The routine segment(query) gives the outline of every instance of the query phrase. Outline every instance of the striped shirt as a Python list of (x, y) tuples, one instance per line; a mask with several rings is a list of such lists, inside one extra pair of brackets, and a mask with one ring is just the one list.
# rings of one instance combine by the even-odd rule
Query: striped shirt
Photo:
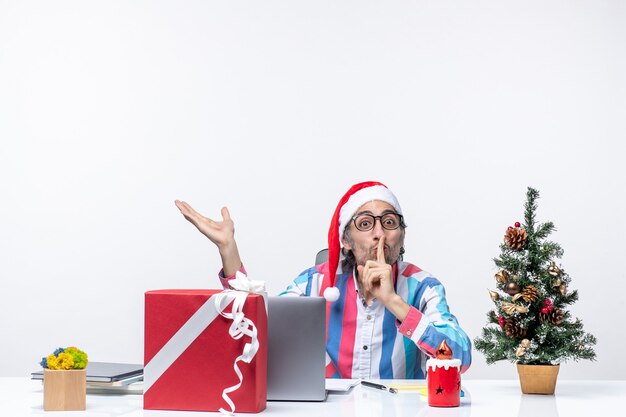
[[(471, 341), (459, 325), (455, 316), (451, 314), (447, 304), (443, 285), (428, 273), (413, 265), (405, 262), (398, 262), (393, 265), (395, 292), (412, 307), (402, 323), (376, 299), (368, 306), (359, 294), (354, 274), (338, 271), (335, 284), (341, 294), (335, 303), (327, 303), (327, 343), (326, 378), (422, 379), (426, 378), (426, 360), (434, 356), (438, 346), (445, 339), (452, 350), (454, 358), (461, 359), (461, 372), (465, 372), (471, 364)], [(308, 269), (301, 273), (281, 295), (320, 296), (328, 285), (327, 278), (328, 262)], [(228, 281), (231, 277), (225, 278), (220, 274), (223, 286), (228, 287)]]

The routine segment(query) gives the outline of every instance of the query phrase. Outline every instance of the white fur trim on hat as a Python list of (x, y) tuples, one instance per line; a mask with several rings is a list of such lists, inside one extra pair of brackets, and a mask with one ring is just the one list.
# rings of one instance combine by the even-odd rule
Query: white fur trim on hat
[(364, 188), (354, 193), (342, 207), (340, 212), (339, 221), (339, 239), (343, 239), (343, 233), (346, 227), (358, 209), (360, 207), (368, 202), (376, 200), (382, 201), (388, 203), (396, 210), (398, 214), (402, 214), (400, 205), (394, 194), (387, 188), (381, 185), (375, 185), (375, 186)]

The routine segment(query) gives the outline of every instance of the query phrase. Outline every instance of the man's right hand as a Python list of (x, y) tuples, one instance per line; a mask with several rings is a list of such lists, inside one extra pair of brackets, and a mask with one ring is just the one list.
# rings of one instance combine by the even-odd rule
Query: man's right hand
[(234, 274), (242, 265), (235, 240), (234, 235), (234, 224), (226, 207), (221, 208), (222, 221), (216, 221), (202, 215), (196, 211), (187, 203), (176, 199), (175, 203), (178, 208), (185, 218), (218, 247), (222, 260), (224, 271), (224, 276), (227, 277)]
[(187, 203), (176, 199), (175, 203), (185, 218), (195, 226), (198, 230), (212, 241), (219, 248), (227, 246), (234, 242), (234, 224), (226, 207), (221, 208), (222, 221), (215, 221), (202, 215), (196, 211)]

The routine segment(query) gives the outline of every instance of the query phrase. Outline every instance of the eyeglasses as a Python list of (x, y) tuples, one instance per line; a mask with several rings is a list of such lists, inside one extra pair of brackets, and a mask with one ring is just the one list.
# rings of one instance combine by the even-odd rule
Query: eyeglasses
[(403, 220), (403, 216), (397, 213), (389, 213), (379, 216), (375, 216), (368, 214), (363, 214), (353, 217), (352, 219), (357, 230), (362, 231), (371, 231), (375, 226), (376, 219), (378, 219), (383, 229), (388, 230), (395, 230), (401, 226), (405, 227)]

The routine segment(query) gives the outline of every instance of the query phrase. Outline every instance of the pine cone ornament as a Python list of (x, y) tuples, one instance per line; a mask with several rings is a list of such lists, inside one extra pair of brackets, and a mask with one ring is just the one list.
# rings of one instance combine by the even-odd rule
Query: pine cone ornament
[(531, 285), (525, 286), (521, 293), (521, 298), (525, 301), (529, 303), (532, 303), (538, 299), (538, 290), (535, 286)]
[(563, 322), (564, 316), (562, 311), (558, 309), (543, 309), (539, 314), (539, 318), (542, 323), (547, 321), (554, 325), (557, 325)]
[(519, 327), (519, 324), (517, 320), (513, 318), (505, 319), (504, 330), (506, 335), (513, 338), (524, 338), (527, 333), (527, 329)]
[(527, 234), (525, 230), (521, 228), (517, 227), (515, 228), (509, 227), (506, 232), (504, 236), (505, 241), (506, 245), (515, 250), (519, 250), (523, 249), (526, 243), (527, 238)]

